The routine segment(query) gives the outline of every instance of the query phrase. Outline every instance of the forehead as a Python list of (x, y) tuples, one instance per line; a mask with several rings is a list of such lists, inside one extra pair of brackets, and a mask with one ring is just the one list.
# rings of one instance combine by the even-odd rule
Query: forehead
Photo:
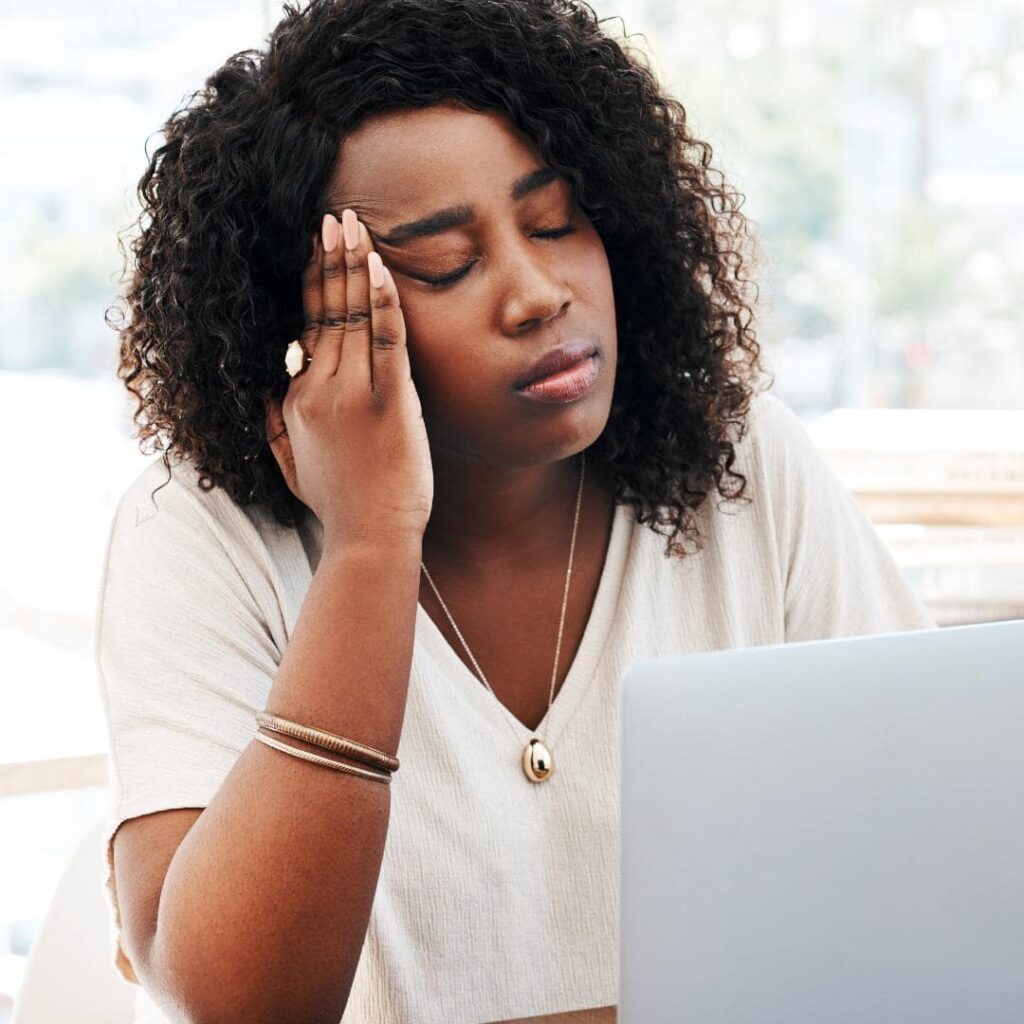
[(533, 141), (499, 111), (473, 112), (449, 102), (418, 110), (389, 111), (371, 116), (342, 141), (328, 194), (332, 208), (339, 210), (348, 205), (373, 228), (407, 214), (425, 213), (455, 202), (506, 201), (511, 183), (523, 173), (544, 163)]

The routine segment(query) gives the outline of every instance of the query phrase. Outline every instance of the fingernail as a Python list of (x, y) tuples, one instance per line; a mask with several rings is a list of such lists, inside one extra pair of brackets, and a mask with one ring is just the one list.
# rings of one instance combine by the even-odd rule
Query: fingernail
[(343, 212), (342, 219), (343, 230), (346, 248), (352, 250), (357, 247), (359, 239), (358, 219), (354, 212), (350, 209), (346, 208)]
[(324, 216), (322, 224), (322, 238), (324, 249), (327, 253), (333, 251), (337, 245), (338, 239), (338, 224), (337, 220), (333, 215), (328, 213)]
[(367, 260), (371, 285), (376, 288), (382, 287), (384, 280), (382, 262), (378, 253), (372, 251), (367, 255)]

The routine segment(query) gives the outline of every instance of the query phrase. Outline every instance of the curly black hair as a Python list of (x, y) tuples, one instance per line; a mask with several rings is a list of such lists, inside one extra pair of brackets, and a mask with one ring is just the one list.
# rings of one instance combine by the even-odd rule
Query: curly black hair
[(264, 394), (282, 399), (288, 385), (281, 353), (302, 324), (301, 275), (322, 216), (341, 139), (370, 114), (390, 108), (420, 108), (453, 99), (472, 109), (502, 111), (533, 139), (547, 163), (565, 176), (605, 244), (616, 298), (618, 367), (609, 421), (588, 453), (590, 464), (656, 533), (668, 526), (666, 552), (683, 555), (688, 541), (700, 546), (697, 511), (714, 488), (726, 499), (741, 499), (748, 481), (731, 467), (764, 371), (752, 324), (757, 288), (745, 273), (757, 249), (738, 195), (711, 164), (712, 147), (690, 134), (683, 104), (663, 91), (645, 59), (604, 34), (594, 10), (582, 0), (314, 0), (303, 6), (287, 5), (265, 48), (233, 54), (170, 118), (137, 188), (142, 208), (127, 251), (121, 317), (106, 319), (120, 336), (118, 376), (138, 402), (133, 418), (142, 451), (153, 440), (169, 470), (171, 456), (191, 461), (205, 490), (220, 485), (240, 504), (261, 503), (285, 526), (295, 527), (306, 508), (289, 490), (266, 440)]

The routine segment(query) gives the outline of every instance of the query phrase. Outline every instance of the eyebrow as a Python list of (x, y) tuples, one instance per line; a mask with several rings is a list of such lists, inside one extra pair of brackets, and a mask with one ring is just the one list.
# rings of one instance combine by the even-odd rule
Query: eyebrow
[[(477, 217), (473, 205), (460, 204), (439, 210), (420, 219), (399, 225), (387, 232), (373, 232), (378, 240), (392, 247), (398, 247), (412, 240), (436, 234), (471, 223)], [(561, 175), (548, 165), (527, 173), (512, 184), (509, 194), (512, 201), (517, 201), (555, 180)]]

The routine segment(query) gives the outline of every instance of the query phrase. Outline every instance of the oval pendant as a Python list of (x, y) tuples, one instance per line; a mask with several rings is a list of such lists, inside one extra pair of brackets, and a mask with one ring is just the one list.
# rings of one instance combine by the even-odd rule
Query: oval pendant
[(526, 776), (533, 782), (541, 782), (550, 777), (553, 772), (553, 760), (551, 752), (542, 741), (536, 738), (532, 738), (524, 749), (523, 756), (523, 766)]

